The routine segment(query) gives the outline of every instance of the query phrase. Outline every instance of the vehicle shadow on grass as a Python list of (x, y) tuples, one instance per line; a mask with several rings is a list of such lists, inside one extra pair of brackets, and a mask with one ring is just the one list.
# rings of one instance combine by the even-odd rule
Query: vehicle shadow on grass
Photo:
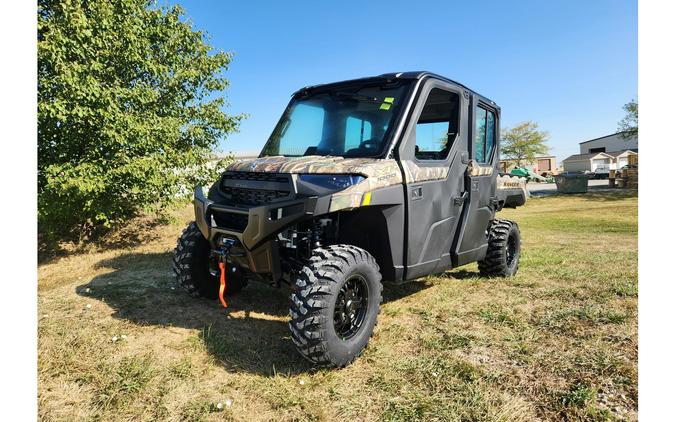
[(456, 270), (447, 271), (443, 273), (438, 275), (439, 277), (443, 278), (447, 278), (461, 280), (466, 280), (483, 279), (479, 271), (469, 271), (465, 269), (454, 269)]
[[(287, 321), (290, 289), (286, 288), (279, 289), (256, 282), (251, 282), (239, 293), (227, 299), (229, 307), (224, 310), (219, 301), (189, 297), (177, 284), (171, 269), (171, 252), (161, 253), (126, 253), (114, 258), (100, 261), (95, 267), (111, 269), (109, 273), (97, 276), (76, 288), (77, 294), (103, 301), (113, 309), (113, 317), (138, 324), (165, 327), (176, 327), (199, 330), (197, 346), (201, 345), (228, 371), (244, 371), (264, 376), (279, 374), (291, 375), (316, 371), (315, 367), (301, 357), (296, 350), (290, 337)], [(386, 286), (383, 294), (385, 302), (399, 299), (428, 287), (423, 282), (413, 282), (398, 286)]]

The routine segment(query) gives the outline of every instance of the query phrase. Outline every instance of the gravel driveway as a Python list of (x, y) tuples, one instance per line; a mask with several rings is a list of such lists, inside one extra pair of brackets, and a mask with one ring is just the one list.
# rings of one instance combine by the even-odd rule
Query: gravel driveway
[[(527, 185), (530, 193), (536, 196), (540, 194), (547, 194), (554, 193), (557, 191), (555, 183), (543, 183), (529, 182)], [(596, 180), (589, 180), (589, 189), (607, 188), (609, 187), (609, 183), (608, 179), (598, 179)]]

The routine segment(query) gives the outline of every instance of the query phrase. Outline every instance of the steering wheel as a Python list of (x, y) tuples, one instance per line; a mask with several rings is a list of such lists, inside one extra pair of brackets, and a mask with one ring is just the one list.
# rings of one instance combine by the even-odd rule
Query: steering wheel
[(379, 140), (373, 139), (369, 139), (361, 142), (359, 146), (359, 149), (372, 149), (370, 148), (376, 149), (379, 145)]

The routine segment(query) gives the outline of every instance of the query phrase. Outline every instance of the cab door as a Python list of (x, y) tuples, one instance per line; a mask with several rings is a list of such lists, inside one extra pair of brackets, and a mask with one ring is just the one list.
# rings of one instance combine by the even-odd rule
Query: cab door
[(466, 129), (459, 123), (466, 120), (462, 115), (466, 100), (462, 88), (434, 80), (426, 83), (421, 89), (405, 130), (404, 140), (398, 151), (403, 170), (407, 206), (404, 249), (406, 260), (404, 279), (411, 279), (444, 270), (452, 265), (451, 252), (457, 226), (466, 196), (465, 191), (464, 175), (468, 160)]
[(496, 190), (496, 180), (498, 172), (499, 109), (490, 102), (483, 100), (474, 94), (471, 105), (470, 158), (466, 174), (466, 186), (467, 196), (463, 218), (464, 223), (460, 229), (456, 246), (455, 267), (483, 259), (487, 250), (488, 242), (488, 229), (495, 212)]

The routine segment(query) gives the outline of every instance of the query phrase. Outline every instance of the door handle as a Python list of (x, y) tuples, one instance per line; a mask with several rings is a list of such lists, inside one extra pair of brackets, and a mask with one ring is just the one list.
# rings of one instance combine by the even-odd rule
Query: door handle
[(465, 201), (468, 196), (468, 194), (467, 192), (463, 192), (461, 196), (453, 199), (453, 205), (458, 206), (459, 206), (463, 205)]
[(422, 187), (420, 186), (416, 187), (413, 187), (411, 190), (411, 196), (412, 200), (418, 200), (422, 198)]

